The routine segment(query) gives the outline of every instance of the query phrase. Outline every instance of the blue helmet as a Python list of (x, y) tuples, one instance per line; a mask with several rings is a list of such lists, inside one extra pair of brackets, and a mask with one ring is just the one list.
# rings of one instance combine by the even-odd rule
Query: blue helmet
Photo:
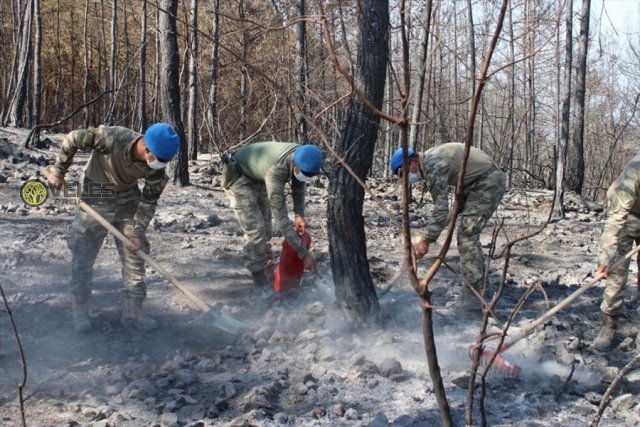
[(293, 162), (303, 173), (306, 172), (309, 174), (318, 174), (324, 162), (324, 159), (321, 151), (317, 146), (310, 144), (298, 146), (296, 149), (293, 156)]
[(149, 127), (144, 134), (144, 142), (149, 151), (160, 161), (167, 162), (173, 158), (178, 152), (180, 144), (180, 140), (174, 128), (167, 123), (156, 123)]
[[(403, 148), (399, 148), (394, 151), (393, 155), (391, 156), (390, 165), (391, 172), (395, 175), (398, 175), (398, 170), (402, 167), (403, 163)], [(413, 149), (409, 148), (408, 147), (407, 154), (408, 157), (412, 157), (415, 153)]]

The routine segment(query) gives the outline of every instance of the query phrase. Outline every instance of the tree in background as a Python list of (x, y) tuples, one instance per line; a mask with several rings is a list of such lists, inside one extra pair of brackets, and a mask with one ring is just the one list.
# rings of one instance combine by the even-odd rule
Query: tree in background
[(567, 150), (569, 135), (570, 119), (571, 84), (572, 56), (572, 28), (573, 0), (568, 0), (566, 7), (565, 32), (565, 60), (563, 69), (562, 86), (564, 93), (562, 97), (562, 105), (556, 164), (555, 189), (556, 196), (554, 200), (553, 215), (554, 219), (560, 219), (564, 218), (564, 190), (565, 166), (567, 159)]
[(589, 31), (590, 9), (591, 0), (582, 0), (582, 6), (580, 32), (578, 46), (578, 53), (576, 73), (576, 82), (574, 104), (575, 117), (572, 140), (568, 147), (568, 162), (566, 182), (566, 189), (582, 194), (585, 169), (584, 150), (585, 102), (585, 98), (587, 74), (587, 60)]
[[(180, 109), (185, 126), (195, 118), (197, 138), (190, 155), (214, 145), (218, 152), (259, 140), (295, 141), (306, 132), (310, 140), (318, 140), (322, 132), (337, 142), (344, 128), (350, 88), (329, 63), (325, 39), (310, 34), (320, 32), (318, 3), (299, 0), (246, 0), (230, 2), (198, 2), (198, 51), (191, 55), (194, 25), (189, 21), (191, 1), (178, 2), (176, 24), (178, 52), (184, 53), (178, 62)], [(160, 57), (160, 35), (154, 30), (160, 13), (156, 2), (45, 0), (0, 0), (0, 124), (31, 126), (37, 96), (41, 98), (40, 122), (53, 132), (65, 133), (74, 128), (111, 123), (143, 130), (149, 123), (161, 119), (161, 77), (166, 77)], [(505, 44), (497, 47), (496, 58), (501, 64), (486, 86), (479, 108), (475, 142), (508, 169), (511, 187), (553, 189), (556, 179), (555, 154), (562, 111), (557, 106), (564, 95), (564, 87), (548, 83), (563, 78), (565, 63), (558, 64), (558, 26), (564, 25), (563, 8), (551, 0), (525, 0), (510, 3)], [(598, 23), (587, 30), (586, 2), (582, 2), (581, 36), (572, 38), (576, 66), (572, 74), (572, 103), (578, 108), (579, 97), (584, 99), (582, 114), (572, 107), (566, 189), (577, 189), (570, 176), (582, 173), (582, 191), (588, 196), (602, 198), (606, 188), (635, 150), (640, 131), (633, 94), (637, 93), (640, 43), (638, 37), (613, 37), (603, 29), (610, 23), (606, 13), (597, 13)], [(474, 81), (473, 70), (485, 47), (492, 24), (491, 2), (466, 1), (448, 2), (433, 2), (430, 25), (424, 19), (427, 2), (407, 2), (409, 65), (413, 82), (424, 77), (424, 90), (413, 84), (407, 107), (412, 114), (410, 143), (420, 150), (461, 138)], [(337, 55), (343, 64), (355, 64), (359, 26), (357, 20), (358, 1), (327, 3)], [(392, 115), (400, 112), (397, 70), (402, 69), (402, 44), (397, 20), (402, 0), (390, 0), (389, 60), (384, 111)], [(386, 173), (390, 147), (398, 145), (399, 126), (388, 122), (379, 136), (386, 143), (376, 147), (370, 175), (381, 177)], [(40, 90), (35, 82), (37, 17), (32, 6), (40, 3), (42, 32)], [(189, 92), (194, 82), (206, 82), (195, 91), (195, 102), (188, 106)], [(423, 47), (423, 32), (429, 30), (431, 40)], [(607, 8), (615, 5), (601, 2), (592, 5)], [(580, 140), (583, 156), (574, 154)], [(579, 82), (584, 78), (584, 91), (577, 89)], [(582, 157), (583, 167), (573, 165)]]
[(189, 13), (190, 19), (189, 25), (190, 31), (189, 59), (188, 82), (189, 94), (187, 110), (188, 144), (190, 148), (189, 157), (192, 160), (196, 160), (198, 151), (198, 130), (196, 125), (197, 119), (198, 83), (197, 74), (198, 60), (197, 62), (198, 52), (198, 5), (197, 0), (191, 0)]
[(160, 42), (160, 60), (162, 72), (160, 74), (160, 95), (163, 120), (174, 126), (180, 138), (181, 144), (177, 160), (169, 164), (170, 169), (169, 176), (173, 178), (173, 184), (178, 183), (182, 186), (189, 185), (188, 158), (188, 144), (180, 112), (180, 98), (179, 77), (180, 61), (178, 50), (176, 19), (178, 0), (159, 0), (159, 7), (160, 11), (159, 15), (158, 30)]

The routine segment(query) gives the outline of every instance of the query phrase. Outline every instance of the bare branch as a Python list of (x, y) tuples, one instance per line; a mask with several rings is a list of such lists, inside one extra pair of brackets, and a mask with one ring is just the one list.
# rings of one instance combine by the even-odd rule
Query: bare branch
[(623, 367), (607, 389), (601, 400), (598, 411), (597, 411), (588, 427), (597, 427), (600, 421), (601, 417), (609, 403), (610, 398), (613, 392), (622, 378), (640, 361), (640, 353), (637, 353), (631, 361), (630, 361)]
[(24, 395), (24, 391), (27, 380), (27, 367), (26, 360), (20, 337), (18, 333), (17, 327), (13, 313), (3, 289), (0, 284), (0, 294), (2, 297), (3, 302), (11, 324), (13, 333), (17, 343), (20, 360), (20, 364), (22, 368), (22, 377), (17, 385), (17, 395), (19, 408), (23, 427), (27, 426), (25, 410), (25, 403), (26, 399)]

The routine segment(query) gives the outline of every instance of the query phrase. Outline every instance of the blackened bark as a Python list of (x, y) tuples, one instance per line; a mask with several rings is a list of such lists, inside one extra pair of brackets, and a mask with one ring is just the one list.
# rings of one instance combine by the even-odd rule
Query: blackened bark
[(563, 89), (564, 93), (562, 103), (561, 123), (560, 136), (558, 142), (558, 146), (556, 164), (556, 180), (555, 187), (556, 195), (553, 210), (553, 218), (558, 219), (564, 218), (564, 194), (565, 166), (567, 159), (567, 149), (569, 136), (570, 114), (572, 56), (572, 30), (573, 0), (568, 0), (567, 5), (565, 33), (565, 60), (563, 74)]
[(31, 55), (32, 10), (33, 6), (32, 1), (28, 1), (25, 5), (25, 8), (22, 17), (23, 24), (21, 30), (20, 49), (17, 82), (10, 113), (10, 124), (16, 127), (20, 127), (24, 126), (24, 109), (27, 96), (28, 76), (31, 63), (30, 57)]
[(219, 24), (219, 13), (220, 5), (219, 0), (211, 0), (212, 18), (212, 32), (211, 69), (211, 75), (209, 95), (209, 106), (208, 125), (211, 142), (212, 145), (218, 145), (219, 143), (217, 100), (218, 88), (218, 75), (219, 53), (219, 41), (220, 37)]
[(111, 94), (110, 99), (110, 103), (106, 118), (105, 120), (106, 124), (114, 124), (114, 118), (117, 95), (116, 89), (117, 85), (117, 61), (116, 61), (118, 52), (117, 33), (117, 19), (118, 15), (117, 10), (118, 7), (117, 0), (112, 0), (112, 9), (111, 32), (111, 53), (109, 65), (109, 90)]
[[(329, 246), (331, 263), (338, 304), (350, 313), (354, 320), (365, 322), (378, 319), (379, 306), (369, 269), (366, 247), (366, 240), (363, 215), (364, 190), (344, 168), (337, 164), (332, 168), (328, 206)], [(389, 13), (387, 0), (361, 0), (359, 14), (360, 38), (358, 47), (355, 84), (376, 108), (380, 109), (383, 101), (387, 64), (389, 52), (388, 43)], [(354, 96), (349, 103), (345, 128), (342, 133), (338, 153), (363, 181), (371, 168), (380, 119), (372, 110)]]
[[(33, 79), (32, 116), (31, 127), (36, 126), (40, 124), (42, 87), (41, 74), (41, 56), (42, 34), (41, 9), (40, 0), (33, 0), (34, 26), (35, 26), (34, 41), (33, 66)], [(39, 138), (39, 133), (34, 136), (35, 141), (37, 142)]]
[(306, 93), (308, 76), (307, 65), (306, 30), (306, 23), (305, 19), (306, 13), (306, 7), (305, 0), (298, 0), (298, 6), (299, 20), (296, 26), (297, 35), (296, 54), (296, 77), (295, 81), (297, 101), (301, 114), (298, 114), (296, 130), (297, 138), (298, 143), (304, 144), (307, 138), (307, 125), (305, 117), (307, 113), (307, 95)]
[(191, 0), (190, 13), (190, 27), (191, 37), (189, 67), (189, 99), (187, 111), (188, 141), (190, 149), (189, 157), (192, 161), (197, 159), (198, 145), (198, 139), (196, 123), (197, 105), (197, 66), (198, 44), (198, 9), (197, 0)]
[(180, 65), (178, 49), (176, 19), (178, 0), (160, 0), (159, 5), (159, 13), (160, 67), (159, 77), (160, 87), (160, 101), (163, 120), (174, 126), (180, 138), (181, 144), (177, 159), (170, 163), (169, 175), (173, 177), (173, 183), (183, 186), (189, 185), (188, 156), (188, 146), (180, 111), (179, 69)]
[(244, 0), (240, 0), (238, 4), (238, 14), (242, 27), (242, 35), (241, 58), (242, 64), (240, 70), (241, 74), (239, 92), (240, 107), (239, 116), (239, 141), (243, 142), (246, 136), (247, 124), (247, 104), (248, 90), (247, 86), (248, 80), (247, 66), (243, 65), (248, 63), (248, 46), (249, 40), (247, 26), (245, 19)]
[(567, 175), (565, 184), (565, 188), (582, 195), (584, 176), (584, 133), (586, 78), (590, 11), (590, 0), (582, 0), (581, 24), (580, 29), (576, 75), (576, 82), (574, 106), (575, 110), (575, 116), (572, 139), (568, 147), (567, 168)]
[(141, 21), (141, 41), (140, 56), (139, 79), (139, 99), (138, 103), (139, 129), (140, 131), (144, 131), (147, 127), (146, 96), (146, 61), (147, 63), (146, 54), (147, 32), (147, 0), (142, 0)]
[(409, 139), (409, 145), (415, 150), (417, 150), (418, 142), (418, 133), (419, 127), (418, 123), (420, 118), (422, 107), (426, 76), (428, 47), (431, 23), (432, 5), (432, 0), (428, 0), (423, 13), (420, 44), (418, 72), (418, 82), (415, 88), (414, 102), (412, 115)]
[(84, 69), (83, 73), (82, 96), (82, 101), (85, 106), (83, 109), (83, 128), (89, 127), (89, 108), (88, 104), (89, 98), (88, 88), (89, 80), (89, 55), (88, 32), (89, 31), (88, 24), (88, 20), (90, 3), (89, 0), (85, 0), (85, 4), (83, 22), (83, 62)]

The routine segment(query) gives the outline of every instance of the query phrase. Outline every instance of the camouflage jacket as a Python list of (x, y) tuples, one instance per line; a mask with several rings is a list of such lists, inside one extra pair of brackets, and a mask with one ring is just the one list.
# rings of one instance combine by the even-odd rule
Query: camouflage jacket
[(295, 179), (293, 173), (293, 153), (299, 145), (294, 143), (266, 142), (260, 142), (245, 146), (234, 153), (233, 157), (244, 175), (256, 181), (264, 182), (273, 217), (283, 235), (301, 259), (308, 251), (303, 240), (295, 231), (294, 226), (288, 214), (285, 197), (285, 185), (290, 183), (295, 215), (304, 217), (305, 191), (305, 184)]
[[(433, 148), (420, 155), (421, 167), (428, 190), (432, 197), (434, 205), (423, 238), (432, 243), (436, 241), (447, 223), (449, 212), (448, 187), (456, 185), (464, 151), (464, 143), (446, 143)], [(471, 184), (485, 173), (495, 166), (494, 162), (485, 152), (472, 146), (465, 171), (464, 183), (465, 187)]]
[(616, 254), (620, 240), (624, 236), (625, 230), (625, 225), (629, 216), (632, 215), (640, 216), (640, 154), (638, 154), (625, 166), (621, 173), (611, 185), (607, 192), (607, 218), (603, 230), (601, 241), (602, 250), (600, 258), (600, 265), (612, 266), (616, 261)]
[[(93, 150), (84, 170), (84, 178), (94, 184), (108, 184), (115, 185), (116, 195), (115, 203), (121, 203), (133, 200), (139, 200), (133, 223), (133, 230), (126, 230), (127, 234), (135, 233), (139, 235), (143, 234), (155, 213), (157, 202), (168, 181), (165, 170), (155, 170), (151, 168), (144, 162), (136, 161), (132, 158), (131, 151), (133, 145), (143, 135), (123, 127), (116, 127), (98, 126), (100, 127), (73, 131), (66, 135), (61, 146), (54, 165), (50, 169), (51, 173), (60, 178), (64, 177), (73, 161), (73, 157), (78, 150), (85, 151)], [(141, 193), (138, 187), (138, 179), (144, 179), (144, 185)]]

